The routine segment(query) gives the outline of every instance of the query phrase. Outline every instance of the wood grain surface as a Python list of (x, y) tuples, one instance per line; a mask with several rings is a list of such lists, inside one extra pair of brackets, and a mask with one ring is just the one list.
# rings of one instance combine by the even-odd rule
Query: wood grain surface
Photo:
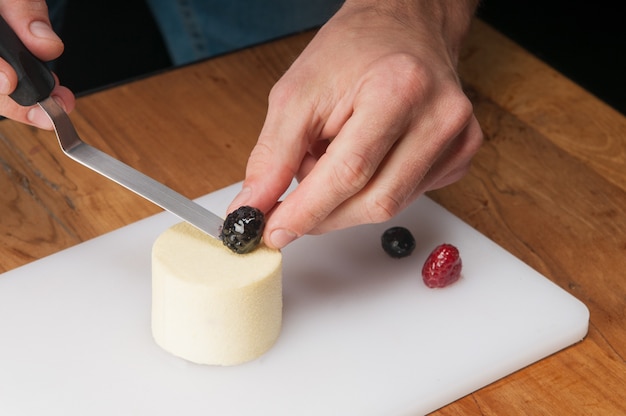
[[(626, 212), (626, 118), (481, 22), (476, 21), (463, 51), (459, 68), (462, 80), (485, 134), (485, 141), (466, 179), (428, 195), (585, 303), (591, 311), (590, 330), (586, 340), (507, 377), (435, 412), (439, 415), (626, 415)], [(124, 84), (79, 98), (71, 117), (84, 140), (194, 199), (244, 178), (245, 163), (263, 122), (270, 88), (314, 35), (310, 32)], [(156, 213), (160, 209), (64, 156), (51, 132), (41, 131), (10, 121), (1, 121), (0, 134), (0, 271), (9, 270)]]

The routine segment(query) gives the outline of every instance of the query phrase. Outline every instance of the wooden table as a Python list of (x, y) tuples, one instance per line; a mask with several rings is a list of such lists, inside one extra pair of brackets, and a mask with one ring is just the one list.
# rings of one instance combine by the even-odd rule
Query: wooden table
[[(487, 138), (468, 176), (458, 184), (430, 193), (431, 197), (588, 305), (592, 316), (586, 340), (486, 387), (436, 412), (440, 415), (591, 415), (626, 415), (626, 122), (625, 118), (478, 20), (462, 54), (460, 73)], [(72, 117), (80, 134), (90, 143), (193, 198), (243, 179), (245, 164), (263, 122), (269, 89), (314, 34), (305, 34), (121, 85), (80, 98)], [(156, 207), (63, 156), (52, 134), (5, 120), (0, 125), (0, 271), (9, 270), (133, 222), (159, 211)]]

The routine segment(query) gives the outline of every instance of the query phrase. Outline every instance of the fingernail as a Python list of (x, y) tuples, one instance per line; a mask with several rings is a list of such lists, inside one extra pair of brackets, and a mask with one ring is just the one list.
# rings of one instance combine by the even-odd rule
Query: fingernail
[(7, 76), (4, 72), (0, 72), (0, 94), (2, 94), (6, 95), (10, 93), (10, 87), (9, 80)]
[(278, 229), (273, 231), (270, 235), (270, 241), (271, 245), (279, 249), (284, 247), (296, 239), (297, 235), (293, 232), (289, 230), (283, 229)]
[(42, 21), (34, 21), (30, 24), (29, 28), (31, 32), (35, 37), (47, 39), (57, 41), (61, 41), (61, 40), (48, 24)]
[(52, 127), (51, 122), (46, 113), (39, 106), (35, 106), (28, 111), (26, 116), (28, 121), (33, 125), (39, 128), (46, 129), (51, 129)]

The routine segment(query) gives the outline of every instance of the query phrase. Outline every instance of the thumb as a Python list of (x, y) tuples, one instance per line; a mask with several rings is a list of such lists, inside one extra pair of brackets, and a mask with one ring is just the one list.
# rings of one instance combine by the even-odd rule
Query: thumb
[(47, 3), (43, 0), (33, 0), (29, 1), (19, 0), (0, 0), (0, 14), (29, 50), (36, 56), (44, 61), (49, 61), (58, 57), (62, 53), (64, 48), (63, 43), (56, 33), (53, 31), (48, 14)]

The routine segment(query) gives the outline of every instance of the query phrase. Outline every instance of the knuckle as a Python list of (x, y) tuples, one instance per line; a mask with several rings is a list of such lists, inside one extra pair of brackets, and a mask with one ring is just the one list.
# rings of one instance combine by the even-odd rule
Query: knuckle
[(448, 91), (443, 96), (443, 100), (439, 108), (439, 113), (444, 115), (438, 118), (441, 120), (440, 130), (440, 139), (446, 141), (461, 135), (465, 136), (465, 132), (472, 132), (473, 135), (472, 139), (480, 141), (481, 134), (478, 128), (478, 136), (473, 133), (476, 129), (472, 128), (472, 123), (476, 122), (473, 113), (473, 106), (471, 102), (457, 86), (450, 86)]
[(298, 83), (294, 82), (287, 78), (283, 76), (278, 82), (274, 84), (269, 93), (268, 100), (271, 105), (275, 105), (279, 108), (283, 108), (287, 106), (294, 98), (299, 88)]
[(366, 185), (373, 173), (374, 165), (367, 156), (352, 151), (351, 153), (337, 163), (333, 170), (334, 179), (330, 182), (334, 184), (336, 195), (343, 197), (347, 197), (352, 195), (359, 191)]
[(248, 161), (248, 165), (252, 164), (256, 164), (263, 163), (268, 160), (270, 160), (273, 153), (272, 149), (270, 145), (263, 141), (258, 141), (252, 150), (249, 157)]
[(246, 167), (246, 178), (251, 179), (267, 178), (269, 174), (280, 177), (292, 177), (296, 173), (290, 169), (290, 166), (278, 163), (275, 158), (275, 150), (273, 150), (271, 144), (259, 140), (251, 152)]
[(390, 220), (398, 214), (402, 208), (402, 203), (399, 199), (388, 193), (375, 195), (365, 206), (365, 216), (370, 223), (381, 223)]
[(484, 140), (484, 134), (482, 129), (478, 121), (475, 116), (472, 116), (472, 120), (470, 121), (469, 132), (469, 140), (472, 144), (472, 149), (475, 153), (481, 147)]
[(395, 64), (395, 72), (400, 76), (397, 78), (403, 81), (397, 86), (401, 93), (403, 90), (407, 95), (416, 96), (424, 96), (430, 89), (432, 84), (433, 76), (427, 65), (423, 65), (421, 61), (410, 55), (404, 55), (399, 56)]
[(458, 89), (454, 89), (450, 94), (448, 109), (451, 121), (460, 126), (466, 126), (473, 116), (473, 106), (471, 102), (463, 92)]
[(374, 76), (373, 81), (386, 90), (391, 97), (402, 98), (407, 101), (414, 102), (423, 99), (429, 92), (433, 85), (432, 81), (433, 77), (427, 65), (423, 65), (420, 60), (410, 54), (398, 53), (380, 63), (382, 70), (374, 72)]

